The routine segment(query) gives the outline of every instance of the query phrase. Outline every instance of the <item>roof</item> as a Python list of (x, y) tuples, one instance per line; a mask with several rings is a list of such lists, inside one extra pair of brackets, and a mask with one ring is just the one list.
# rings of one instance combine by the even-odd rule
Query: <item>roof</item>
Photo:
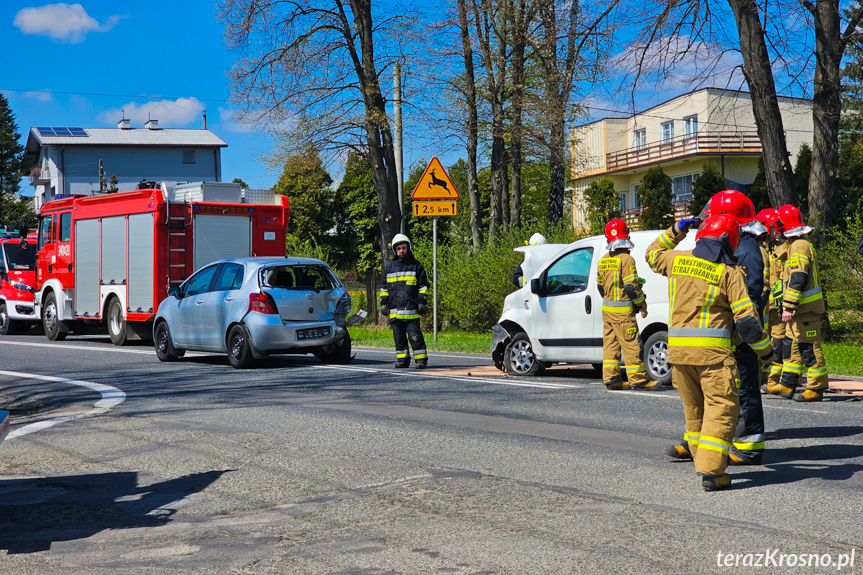
[(45, 146), (124, 146), (179, 147), (202, 147), (219, 148), (229, 146), (226, 142), (207, 129), (158, 129), (136, 128), (124, 129), (116, 128), (40, 127), (30, 128), (21, 169), (30, 169), (38, 160), (41, 148)]

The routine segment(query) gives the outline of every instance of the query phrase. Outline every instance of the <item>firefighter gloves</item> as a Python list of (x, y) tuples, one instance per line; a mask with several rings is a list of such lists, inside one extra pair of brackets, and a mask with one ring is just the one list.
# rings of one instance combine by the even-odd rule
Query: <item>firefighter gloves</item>
[(687, 233), (692, 225), (700, 223), (700, 220), (697, 218), (687, 218), (679, 220), (676, 224), (676, 227), (678, 231), (683, 233)]

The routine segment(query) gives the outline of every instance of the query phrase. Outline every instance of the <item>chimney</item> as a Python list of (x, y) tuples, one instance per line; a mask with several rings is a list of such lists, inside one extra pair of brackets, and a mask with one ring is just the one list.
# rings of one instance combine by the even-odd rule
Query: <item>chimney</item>
[(149, 130), (158, 130), (158, 120), (152, 119), (148, 119), (148, 120), (145, 124), (145, 128)]
[(207, 128), (207, 109), (203, 110), (203, 129), (206, 130)]
[(127, 130), (131, 129), (130, 120), (128, 119), (123, 118), (118, 122), (117, 126), (118, 128), (123, 130)]

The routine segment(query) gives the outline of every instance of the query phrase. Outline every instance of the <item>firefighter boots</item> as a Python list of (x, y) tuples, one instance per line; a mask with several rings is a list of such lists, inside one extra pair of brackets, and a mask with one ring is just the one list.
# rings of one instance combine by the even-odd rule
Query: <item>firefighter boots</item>
[(731, 484), (731, 477), (727, 474), (722, 474), (720, 475), (706, 475), (702, 477), (702, 487), (704, 491), (709, 492), (723, 490), (729, 488)]
[(794, 395), (793, 400), (799, 402), (821, 402), (823, 399), (823, 391), (815, 391), (807, 389), (801, 393)]
[(618, 377), (614, 377), (609, 381), (604, 382), (604, 384), (609, 391), (614, 390), (622, 390), (627, 389), (627, 385), (621, 380), (619, 376)]
[(729, 449), (728, 456), (728, 464), (734, 466), (757, 465), (761, 464), (761, 453), (753, 454), (748, 454), (741, 451), (732, 445)]
[(767, 390), (770, 395), (776, 395), (787, 399), (791, 399), (794, 396), (795, 388), (785, 386), (781, 384), (777, 383), (769, 383), (767, 386)]
[(664, 450), (664, 453), (670, 457), (681, 460), (691, 460), (692, 458), (691, 452), (689, 450), (687, 445), (680, 443), (682, 444), (671, 445), (667, 445)]
[(427, 366), (427, 359), (417, 359), (415, 362), (415, 368), (418, 369), (425, 369)]
[(407, 358), (398, 358), (395, 364), (395, 368), (399, 369), (404, 368), (409, 368), (410, 364), (410, 359), (409, 357)]

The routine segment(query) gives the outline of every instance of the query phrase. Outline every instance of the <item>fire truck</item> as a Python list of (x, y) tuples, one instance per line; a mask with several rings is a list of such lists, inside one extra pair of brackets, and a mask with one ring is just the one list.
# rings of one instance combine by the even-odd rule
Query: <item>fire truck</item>
[(36, 234), (28, 235), (26, 228), (22, 227), (20, 233), (11, 226), (0, 226), (0, 335), (8, 335), (25, 332), (40, 321), (35, 309), (34, 300), (36, 269)]
[(177, 286), (196, 269), (220, 258), (259, 256), (286, 256), (285, 236), (289, 212), (287, 199), (268, 190), (242, 190), (238, 184), (203, 182), (176, 186), (172, 190), (163, 184), (147, 183), (134, 191), (102, 195), (69, 197), (46, 202), (40, 210), (35, 304), (46, 335), (52, 341), (65, 339), (68, 334), (85, 334), (93, 325), (106, 325), (113, 344), (122, 345), (129, 340), (152, 338), (152, 317), (171, 287)]

